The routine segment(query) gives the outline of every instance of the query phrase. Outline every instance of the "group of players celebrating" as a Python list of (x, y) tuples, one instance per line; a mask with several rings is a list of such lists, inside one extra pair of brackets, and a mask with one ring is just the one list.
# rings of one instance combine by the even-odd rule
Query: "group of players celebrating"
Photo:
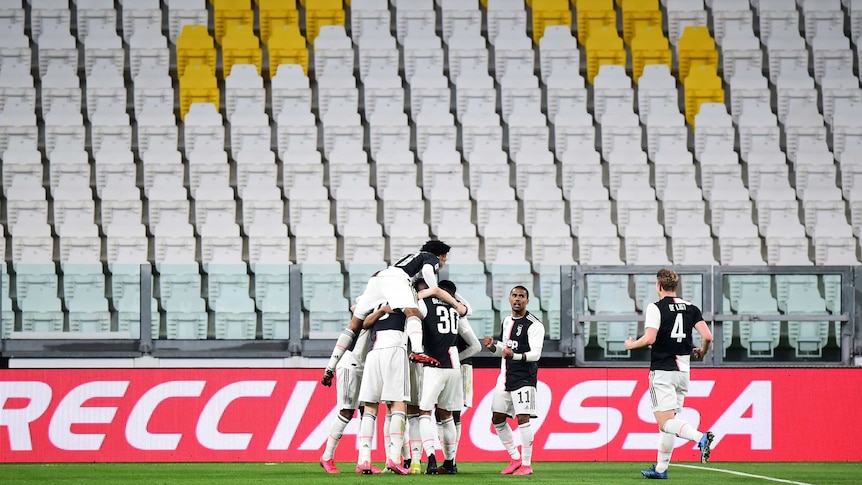
[[(350, 323), (338, 339), (320, 383), (329, 387), (336, 376), (341, 411), (333, 423), (320, 464), (329, 473), (340, 473), (332, 460), (337, 443), (361, 402), (362, 406), (356, 473), (371, 474), (382, 472), (371, 465), (371, 451), (379, 403), (386, 403), (386, 471), (402, 475), (422, 473), (420, 461), (423, 450), (427, 456), (426, 474), (457, 474), (455, 459), (460, 437), (460, 411), (472, 405), (472, 367), (467, 360), (483, 347), (502, 358), (501, 369), (492, 398), (492, 423), (511, 460), (501, 474), (532, 475), (533, 434), (530, 419), (535, 417), (538, 362), (541, 356), (545, 331), (541, 321), (526, 310), (530, 294), (525, 286), (516, 286), (509, 291), (510, 314), (503, 318), (499, 341), (486, 335), (480, 343), (465, 317), (472, 313), (469, 304), (456, 293), (455, 283), (445, 280), (437, 282), (436, 275), (445, 264), (450, 247), (441, 241), (427, 241), (419, 252), (406, 256), (370, 278), (363, 294), (357, 300)], [(659, 428), (659, 441), (656, 464), (640, 473), (647, 479), (665, 479), (677, 436), (698, 443), (702, 462), (709, 461), (714, 433), (700, 431), (679, 417), (688, 389), (691, 356), (701, 360), (710, 348), (713, 336), (698, 307), (676, 296), (681, 277), (673, 270), (663, 268), (656, 273), (656, 292), (660, 299), (646, 307), (643, 337), (625, 340), (627, 350), (651, 346), (649, 383), (652, 408)], [(431, 416), (434, 410), (444, 461), (439, 467), (435, 454), (435, 431)], [(516, 417), (522, 445), (519, 451), (506, 418)], [(692, 337), (694, 330), (701, 335), (702, 346), (694, 348)]]
[[(504, 318), (499, 341), (487, 335), (480, 342), (466, 318), (472, 312), (469, 303), (457, 293), (455, 284), (447, 280), (437, 281), (436, 275), (445, 264), (450, 247), (441, 241), (432, 240), (425, 243), (419, 252), (408, 255), (371, 277), (355, 304), (351, 321), (339, 337), (321, 381), (324, 386), (330, 386), (335, 378), (340, 411), (332, 423), (328, 440), (320, 463), (327, 473), (339, 473), (333, 459), (335, 449), (347, 425), (362, 403), (356, 473), (373, 474), (383, 472), (372, 465), (371, 452), (379, 404), (385, 402), (387, 409), (384, 431), (386, 444), (385, 471), (402, 475), (422, 473), (421, 458), (423, 450), (427, 457), (426, 474), (457, 474), (456, 455), (461, 432), (460, 411), (472, 406), (472, 366), (468, 360), (484, 347), (503, 359), (492, 405), (492, 422), (511, 459), (503, 474), (532, 475), (531, 460), (533, 436), (529, 419), (534, 416), (538, 365), (544, 338), (544, 328), (540, 320), (526, 310), (530, 292), (523, 286), (515, 286), (508, 295), (513, 314)], [(522, 443), (520, 451), (515, 445), (507, 417), (517, 417)], [(438, 467), (434, 442), (438, 436), (442, 449), (444, 461)]]

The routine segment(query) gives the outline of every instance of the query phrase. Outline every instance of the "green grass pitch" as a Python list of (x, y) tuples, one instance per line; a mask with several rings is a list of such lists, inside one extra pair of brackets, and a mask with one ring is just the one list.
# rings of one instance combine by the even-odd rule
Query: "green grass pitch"
[[(459, 463), (459, 474), (452, 476), (432, 476), (356, 475), (353, 471), (355, 464), (339, 463), (340, 475), (328, 475), (315, 463), (283, 463), (267, 464), (257, 463), (135, 464), (12, 464), (0, 465), (0, 485), (90, 485), (153, 485), (284, 484), (299, 483), (309, 485), (337, 483), (341, 485), (361, 484), (424, 483), (442, 482), (447, 485), (528, 482), (532, 484), (558, 483), (602, 485), (646, 483), (638, 471), (650, 463), (566, 462), (534, 462), (534, 476), (518, 477), (498, 475), (505, 463)], [(680, 463), (669, 468), (669, 482), (704, 485), (767, 484), (783, 483), (828, 485), (857, 484), (862, 476), (862, 463), (718, 463), (703, 465), (696, 463)]]

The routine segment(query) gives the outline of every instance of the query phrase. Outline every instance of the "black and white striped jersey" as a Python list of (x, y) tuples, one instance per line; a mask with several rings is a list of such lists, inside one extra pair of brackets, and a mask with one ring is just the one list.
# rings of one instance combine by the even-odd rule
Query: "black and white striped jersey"
[[(505, 317), (502, 323), (502, 330), (500, 336), (500, 340), (504, 347), (511, 348), (515, 354), (528, 354), (532, 350), (540, 352), (543, 345), (544, 329), (542, 322), (533, 314), (526, 312), (525, 316), (515, 319), (510, 315)], [(513, 391), (526, 386), (537, 386), (538, 359), (534, 361), (507, 359), (503, 359), (504, 374), (505, 378), (504, 389), (508, 391)]]
[(424, 265), (429, 264), (434, 268), (435, 273), (439, 270), (440, 264), (439, 257), (429, 252), (421, 251), (404, 256), (392, 265), (404, 271), (411, 279), (415, 278), (417, 274), (420, 274)]
[(422, 323), (423, 331), (423, 342), (425, 353), (439, 361), (441, 368), (460, 368), (457, 345), (459, 320), (460, 316), (454, 307), (435, 297), (429, 297), (422, 300), (419, 305), (424, 318)]
[(690, 355), (693, 348), (692, 333), (696, 324), (703, 320), (701, 309), (687, 301), (680, 298), (668, 296), (656, 302), (649, 304), (645, 312), (645, 328), (655, 328), (658, 332), (651, 350), (651, 370), (684, 371), (690, 371)]

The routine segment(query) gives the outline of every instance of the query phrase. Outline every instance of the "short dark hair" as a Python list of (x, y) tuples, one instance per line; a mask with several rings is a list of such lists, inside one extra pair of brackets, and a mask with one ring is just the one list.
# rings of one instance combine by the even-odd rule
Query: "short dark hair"
[(524, 291), (526, 295), (526, 298), (529, 299), (529, 290), (525, 287), (521, 285), (515, 285), (510, 291), (510, 296), (513, 290), (519, 289)]
[(454, 296), (455, 292), (457, 291), (455, 283), (450, 280), (440, 280), (438, 283), (438, 287), (449, 293), (450, 295)]
[(421, 247), (421, 251), (428, 252), (437, 256), (448, 254), (451, 248), (450, 246), (443, 242), (438, 240), (429, 240)]

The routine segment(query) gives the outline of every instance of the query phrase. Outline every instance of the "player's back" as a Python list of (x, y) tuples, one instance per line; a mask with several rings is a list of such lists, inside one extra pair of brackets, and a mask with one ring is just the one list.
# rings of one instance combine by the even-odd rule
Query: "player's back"
[[(657, 308), (660, 316), (660, 324), (655, 341), (652, 346), (652, 357), (651, 370), (688, 370), (690, 354), (693, 348), (692, 335), (695, 325), (703, 319), (700, 308), (681, 298), (668, 296), (652, 304)], [(647, 313), (654, 311), (647, 307)]]
[(457, 345), (459, 320), (460, 316), (455, 308), (435, 297), (427, 297), (421, 301), (425, 306), (426, 310), (423, 322), (423, 343), (426, 354), (438, 360), (443, 368), (454, 368), (459, 366)]
[(424, 251), (419, 251), (419, 252), (406, 255), (402, 257), (391, 266), (392, 267), (398, 268), (405, 272), (408, 276), (412, 278), (421, 272), (422, 269), (425, 264), (431, 264), (434, 268), (435, 272), (439, 269), (440, 261), (437, 255)]

